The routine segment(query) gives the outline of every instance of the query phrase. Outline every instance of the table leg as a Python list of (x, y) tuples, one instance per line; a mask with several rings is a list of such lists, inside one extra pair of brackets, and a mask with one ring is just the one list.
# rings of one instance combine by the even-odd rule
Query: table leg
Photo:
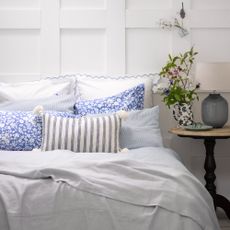
[(206, 184), (205, 186), (212, 196), (216, 194), (216, 187), (214, 183), (216, 177), (214, 172), (216, 168), (216, 165), (214, 155), (214, 151), (215, 143), (216, 143), (215, 139), (206, 139), (205, 138), (204, 143), (206, 150), (206, 156), (205, 161), (204, 168), (206, 172), (204, 177), (206, 182)]
[(206, 184), (205, 186), (213, 198), (215, 208), (217, 207), (221, 207), (225, 212), (229, 219), (230, 219), (230, 203), (225, 197), (218, 194), (216, 194), (216, 187), (214, 183), (216, 178), (215, 172), (216, 166), (214, 155), (214, 151), (215, 143), (216, 143), (215, 138), (205, 138), (204, 143), (206, 151), (206, 156), (205, 161), (204, 168), (206, 172), (204, 177), (206, 182)]

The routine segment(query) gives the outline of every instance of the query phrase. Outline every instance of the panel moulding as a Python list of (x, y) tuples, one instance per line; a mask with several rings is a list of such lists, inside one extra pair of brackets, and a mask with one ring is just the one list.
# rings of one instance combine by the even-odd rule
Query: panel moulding
[(159, 27), (158, 23), (160, 19), (171, 19), (173, 16), (173, 11), (171, 10), (126, 10), (126, 28), (159, 28)]
[(125, 1), (123, 0), (107, 0), (107, 39), (106, 43), (107, 51), (107, 67), (106, 69), (109, 74), (125, 74), (126, 70), (125, 41), (126, 43), (125, 34)]
[(107, 23), (106, 21), (107, 17), (107, 13), (106, 10), (86, 10), (68, 9), (64, 9), (66, 10), (61, 10), (60, 15), (60, 28), (63, 29), (83, 29), (81, 28), (88, 29), (93, 29), (95, 28), (102, 29), (106, 28)]
[(60, 73), (60, 22), (59, 24), (60, 17), (59, 13), (60, 9), (60, 2), (56, 0), (41, 0), (41, 12), (42, 10), (41, 19), (41, 58), (40, 56), (41, 62), (41, 74), (42, 76), (53, 75), (59, 75)]
[(7, 9), (2, 10), (1, 8), (0, 13), (0, 29), (40, 29), (40, 18), (41, 20), (40, 14), (40, 10), (38, 9), (25, 10), (21, 9), (13, 9), (11, 10)]
[(192, 10), (189, 12), (190, 16), (190, 28), (230, 28), (230, 10)]

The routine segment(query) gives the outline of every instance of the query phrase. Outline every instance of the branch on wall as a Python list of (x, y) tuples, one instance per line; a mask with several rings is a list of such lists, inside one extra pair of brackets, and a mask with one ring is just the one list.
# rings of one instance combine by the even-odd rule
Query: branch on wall
[(166, 30), (172, 30), (176, 29), (177, 30), (179, 35), (181, 36), (179, 37), (184, 37), (188, 35), (189, 33), (189, 31), (184, 27), (183, 22), (181, 19), (181, 23), (178, 18), (175, 18), (171, 21), (169, 21), (164, 19), (160, 19), (160, 21), (158, 23), (161, 29)]
[(179, 20), (176, 16), (172, 21), (163, 20), (165, 19), (160, 19), (159, 24), (160, 28), (165, 29), (171, 30), (176, 29), (177, 29), (178, 33), (181, 36), (179, 37), (184, 37), (189, 34), (188, 30), (184, 27), (183, 22), (184, 17), (185, 19), (186, 14), (184, 9), (184, 5), (182, 1), (182, 7), (179, 12), (180, 19)]

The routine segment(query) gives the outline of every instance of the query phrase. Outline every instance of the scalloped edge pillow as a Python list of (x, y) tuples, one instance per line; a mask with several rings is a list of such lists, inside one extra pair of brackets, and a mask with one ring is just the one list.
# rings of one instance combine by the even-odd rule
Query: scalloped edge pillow
[(151, 74), (136, 75), (114, 76), (99, 76), (83, 74), (76, 74), (78, 84), (77, 85), (77, 89), (80, 95), (80, 100), (90, 100), (95, 99), (112, 96), (120, 93), (123, 91), (142, 83), (145, 85), (144, 105), (145, 109), (153, 106), (153, 95), (152, 88), (155, 83), (159, 81), (159, 74)]
[(145, 88), (144, 84), (141, 84), (134, 87), (124, 91), (116, 95), (104, 98), (89, 100), (81, 100), (74, 104), (74, 113), (83, 116), (94, 114), (106, 114), (116, 112), (122, 110), (128, 111), (135, 110), (139, 110), (144, 108), (144, 96)]
[(6, 83), (0, 82), (0, 102), (8, 101), (23, 100), (32, 99), (45, 98), (56, 95), (73, 94), (76, 90), (76, 83), (77, 79), (73, 77), (68, 77), (70, 78), (63, 78), (43, 79), (36, 81), (27, 82), (13, 83)]

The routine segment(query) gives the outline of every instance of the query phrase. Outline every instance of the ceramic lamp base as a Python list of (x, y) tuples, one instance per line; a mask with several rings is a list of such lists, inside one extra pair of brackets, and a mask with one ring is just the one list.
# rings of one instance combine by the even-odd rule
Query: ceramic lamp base
[(207, 125), (211, 126), (215, 128), (220, 128), (224, 126), (228, 119), (228, 104), (227, 100), (218, 93), (214, 93), (216, 92), (209, 94), (208, 97), (205, 98), (202, 103), (202, 119), (204, 124)]

